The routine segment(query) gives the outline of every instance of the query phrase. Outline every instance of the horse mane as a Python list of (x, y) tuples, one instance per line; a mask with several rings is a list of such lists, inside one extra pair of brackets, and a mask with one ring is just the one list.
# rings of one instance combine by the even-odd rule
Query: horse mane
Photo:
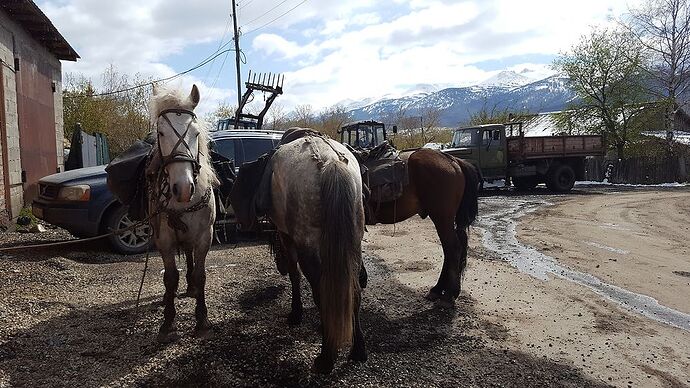
[[(178, 88), (171, 88), (163, 86), (154, 85), (153, 92), (149, 103), (150, 120), (153, 128), (155, 127), (160, 113), (165, 110), (179, 108), (194, 111), (195, 105), (186, 93)], [(193, 125), (199, 131), (199, 161), (201, 166), (198, 178), (199, 184), (204, 187), (215, 186), (219, 186), (220, 182), (217, 177), (215, 170), (213, 169), (208, 146), (209, 140), (209, 126), (207, 122), (198, 118)]]

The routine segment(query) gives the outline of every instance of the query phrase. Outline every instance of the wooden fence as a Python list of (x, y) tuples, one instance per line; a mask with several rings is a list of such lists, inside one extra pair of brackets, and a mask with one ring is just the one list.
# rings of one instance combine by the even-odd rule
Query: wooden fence
[(673, 157), (655, 158), (634, 158), (623, 160), (605, 160), (601, 158), (590, 158), (586, 159), (585, 168), (585, 180), (592, 181), (604, 181), (604, 179), (611, 183), (644, 184), (654, 184), (678, 182), (686, 182), (690, 181), (690, 159), (682, 156), (671, 156)]

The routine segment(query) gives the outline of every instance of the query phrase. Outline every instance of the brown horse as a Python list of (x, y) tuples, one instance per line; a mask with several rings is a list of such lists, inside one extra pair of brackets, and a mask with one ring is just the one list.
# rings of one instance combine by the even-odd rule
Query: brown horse
[(474, 221), (478, 213), (478, 199), (479, 177), (474, 165), (436, 150), (422, 149), (401, 152), (400, 157), (407, 162), (408, 170), (409, 184), (404, 187), (402, 195), (395, 201), (377, 203), (375, 198), (369, 198), (369, 208), (376, 223), (391, 224), (405, 220), (418, 213), (423, 218), (430, 217), (435, 226), (443, 248), (444, 262), (438, 282), (428, 293), (427, 299), (436, 300), (452, 305), (460, 293), (461, 281), (467, 262), (468, 236), (468, 228)]
[[(322, 351), (313, 364), (317, 371), (324, 373), (332, 371), (339, 347), (352, 342), (350, 358), (356, 361), (364, 361), (367, 357), (359, 317), (361, 290), (358, 280), (362, 268), (361, 247), (365, 223), (360, 169), (356, 157), (341, 144), (311, 131), (303, 137), (290, 141), (286, 138), (292, 131), (283, 136), (282, 144), (270, 158), (243, 165), (231, 191), (230, 198), (236, 216), (243, 229), (249, 228), (256, 223), (256, 216), (266, 213), (277, 229), (282, 246), (278, 268), (284, 275), (289, 273), (292, 286), (292, 308), (289, 318), (291, 323), (298, 323), (303, 315), (300, 285), (300, 269), (310, 284), (315, 304), (319, 309), (322, 326)], [(263, 180), (271, 188), (267, 200), (260, 199), (268, 188), (262, 185)]]

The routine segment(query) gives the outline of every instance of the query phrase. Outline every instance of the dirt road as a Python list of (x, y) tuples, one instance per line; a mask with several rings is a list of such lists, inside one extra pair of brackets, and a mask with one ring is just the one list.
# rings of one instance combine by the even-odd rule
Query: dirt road
[[(594, 194), (568, 197), (532, 196), (493, 196), (481, 198), (482, 219), (473, 230), (469, 263), (461, 296), (455, 310), (443, 309), (423, 299), (423, 295), (434, 283), (440, 270), (442, 253), (430, 220), (413, 219), (394, 226), (369, 227), (364, 248), (370, 283), (364, 294), (363, 323), (370, 357), (366, 364), (348, 364), (343, 353), (332, 376), (313, 375), (309, 368), (319, 349), (318, 315), (305, 288), (305, 320), (300, 327), (289, 327), (285, 321), (289, 308), (289, 282), (277, 273), (266, 246), (258, 243), (218, 246), (209, 254), (207, 283), (209, 316), (215, 327), (215, 338), (203, 342), (192, 337), (193, 303), (188, 299), (178, 300), (178, 327), (183, 335), (180, 341), (166, 346), (154, 342), (163, 311), (159, 304), (163, 290), (160, 258), (152, 259), (144, 287), (143, 302), (138, 309), (133, 306), (143, 264), (143, 256), (124, 258), (88, 246), (73, 250), (22, 252), (0, 257), (0, 386), (180, 386), (199, 385), (254, 386), (578, 386), (690, 386), (690, 332), (647, 318), (581, 284), (549, 274), (548, 280), (516, 270), (497, 239), (515, 234), (515, 219), (521, 217), (520, 208), (538, 208), (545, 223), (558, 223), (558, 214), (604, 194)], [(519, 237), (534, 232), (533, 214), (529, 215)], [(632, 252), (632, 248), (592, 239), (597, 244)], [(651, 292), (664, 305), (671, 301)], [(562, 244), (543, 237), (543, 244)], [(684, 312), (681, 300), (672, 307)], [(588, 269), (564, 262), (583, 272)], [(644, 288), (629, 288), (642, 293)]]

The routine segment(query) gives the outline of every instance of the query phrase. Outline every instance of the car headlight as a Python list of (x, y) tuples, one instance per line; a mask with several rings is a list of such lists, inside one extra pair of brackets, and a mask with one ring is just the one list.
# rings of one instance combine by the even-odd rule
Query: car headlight
[(88, 201), (90, 198), (90, 185), (76, 185), (74, 186), (66, 186), (61, 188), (57, 197), (58, 200), (73, 201)]

